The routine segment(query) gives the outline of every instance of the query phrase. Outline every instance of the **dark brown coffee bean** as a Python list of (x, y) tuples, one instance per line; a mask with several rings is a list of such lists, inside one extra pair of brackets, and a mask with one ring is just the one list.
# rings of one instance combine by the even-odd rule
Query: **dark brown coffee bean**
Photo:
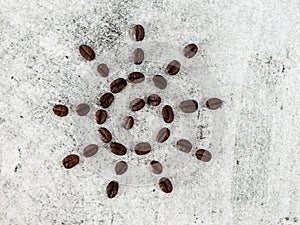
[(142, 109), (145, 105), (145, 101), (142, 99), (138, 98), (133, 100), (130, 102), (130, 107), (132, 111), (138, 111)]
[(86, 104), (82, 103), (83, 104), (79, 104), (76, 108), (76, 113), (80, 116), (84, 116), (88, 114), (90, 110), (90, 106)]
[(55, 105), (53, 108), (53, 110), (54, 114), (58, 116), (63, 117), (67, 115), (68, 115), (68, 108), (64, 105)]
[(206, 150), (202, 149), (198, 149), (200, 150), (197, 150), (195, 156), (196, 154), (197, 159), (205, 162), (209, 162), (210, 161), (212, 156), (210, 152)]
[(164, 127), (165, 128), (160, 129), (157, 135), (157, 138), (156, 138), (159, 143), (163, 143), (164, 142), (169, 138), (170, 134), (170, 130), (168, 128)]
[(166, 193), (171, 193), (173, 189), (172, 183), (171, 182), (168, 178), (164, 177), (160, 179), (159, 182), (159, 186), (162, 191)]
[(156, 94), (151, 94), (147, 99), (147, 103), (152, 106), (158, 106), (161, 102), (161, 97)]
[(165, 72), (169, 74), (170, 75), (175, 75), (179, 72), (180, 68), (180, 63), (176, 60), (174, 60), (170, 62), (165, 69)]
[(151, 169), (154, 174), (161, 174), (163, 169), (161, 163), (157, 161), (154, 160), (150, 162)]
[(98, 151), (98, 146), (94, 144), (91, 144), (87, 146), (83, 149), (83, 155), (86, 157), (91, 157), (95, 155)]
[(98, 130), (100, 138), (104, 143), (109, 143), (111, 141), (112, 137), (112, 136), (109, 130), (103, 127), (100, 127)]
[(63, 166), (67, 169), (70, 169), (77, 165), (79, 162), (79, 156), (74, 154), (69, 154), (71, 155), (66, 156), (62, 161)]
[(127, 81), (126, 80), (122, 78), (119, 78), (115, 80), (110, 84), (110, 88), (112, 93), (118, 93), (124, 89), (127, 85)]
[(195, 44), (189, 44), (183, 49), (183, 53), (186, 58), (192, 58), (197, 53), (198, 49), (197, 45)]
[(99, 75), (103, 77), (107, 77), (109, 74), (109, 70), (106, 64), (99, 64), (97, 67), (97, 71), (99, 74)]
[(107, 118), (107, 112), (105, 110), (99, 109), (101, 110), (97, 110), (95, 114), (95, 119), (96, 123), (100, 125), (105, 123), (105, 122)]
[(222, 100), (221, 100), (217, 98), (210, 98), (212, 99), (208, 99), (205, 104), (208, 109), (215, 110), (221, 107), (222, 105)]
[(165, 105), (162, 110), (162, 114), (163, 120), (167, 123), (171, 123), (174, 119), (174, 113), (172, 107), (168, 105)]
[(134, 120), (132, 116), (128, 116), (124, 118), (123, 127), (128, 130), (129, 129), (131, 129), (132, 128), (134, 124)]
[(180, 108), (182, 112), (188, 113), (192, 113), (196, 111), (197, 111), (198, 107), (198, 105), (197, 101), (193, 100), (185, 100), (187, 101), (183, 101), (179, 104), (179, 108)]
[(143, 155), (148, 154), (151, 150), (151, 145), (149, 143), (145, 142), (143, 142), (136, 144), (136, 145), (134, 149), (135, 153), (138, 155)]
[(145, 79), (145, 77), (143, 73), (137, 72), (133, 72), (129, 74), (128, 77), (128, 82), (133, 83), (140, 83), (144, 81)]
[(188, 140), (184, 139), (179, 139), (181, 140), (177, 141), (176, 145), (177, 149), (183, 152), (188, 153), (191, 151), (192, 147), (192, 145)]
[(144, 39), (145, 33), (143, 26), (138, 24), (139, 25), (135, 25), (132, 31), (132, 36), (135, 41), (142, 41)]
[(107, 185), (106, 190), (106, 191), (108, 198), (113, 198), (117, 195), (119, 187), (119, 185), (117, 181), (112, 181)]
[(79, 51), (82, 57), (88, 61), (90, 61), (94, 59), (95, 59), (95, 53), (92, 48), (86, 45), (82, 45), (79, 47)]
[(115, 172), (117, 175), (121, 175), (123, 174), (127, 171), (128, 167), (127, 163), (125, 161), (122, 161), (118, 162), (115, 166)]
[(102, 106), (104, 108), (108, 108), (112, 103), (114, 99), (114, 95), (111, 93), (107, 93), (103, 94), (100, 98), (100, 106)]
[(144, 51), (140, 48), (136, 48), (138, 49), (135, 49), (132, 55), (132, 59), (134, 64), (139, 65), (144, 61)]
[(110, 148), (111, 152), (117, 155), (120, 155), (121, 156), (126, 154), (127, 150), (127, 148), (123, 145), (119, 143), (115, 142), (113, 142), (110, 144)]
[(167, 81), (163, 76), (159, 75), (155, 75), (153, 78), (154, 85), (158, 88), (161, 89), (165, 89), (167, 85)]

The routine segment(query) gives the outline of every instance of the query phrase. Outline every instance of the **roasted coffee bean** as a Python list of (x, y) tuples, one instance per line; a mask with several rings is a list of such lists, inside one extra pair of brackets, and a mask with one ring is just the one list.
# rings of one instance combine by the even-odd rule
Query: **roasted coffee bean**
[(111, 152), (117, 155), (120, 155), (121, 156), (126, 154), (127, 150), (127, 148), (123, 145), (119, 143), (115, 142), (113, 142), (110, 144), (110, 148)]
[(179, 108), (180, 108), (182, 112), (188, 113), (192, 113), (196, 111), (197, 111), (198, 107), (198, 105), (197, 101), (193, 100), (185, 100), (187, 101), (183, 101), (179, 104)]
[(63, 117), (67, 115), (68, 115), (68, 108), (64, 105), (55, 105), (53, 108), (53, 110), (54, 114), (58, 116)]
[(129, 129), (131, 129), (132, 128), (134, 124), (134, 120), (132, 116), (128, 116), (124, 118), (123, 127), (128, 130)]
[(179, 139), (181, 140), (177, 141), (176, 145), (177, 149), (183, 152), (188, 153), (191, 151), (192, 147), (192, 145), (188, 140), (184, 139)]
[(77, 165), (79, 162), (79, 156), (74, 154), (69, 154), (71, 155), (66, 156), (62, 161), (63, 166), (67, 169), (70, 169)]
[(103, 127), (100, 127), (98, 130), (100, 138), (104, 143), (109, 143), (111, 141), (112, 137), (112, 136), (109, 130)]
[(119, 78), (115, 80), (110, 84), (110, 88), (112, 93), (118, 93), (124, 89), (127, 85), (127, 81), (126, 80), (122, 78)]
[(145, 105), (145, 101), (142, 99), (138, 98), (133, 100), (130, 102), (130, 107), (132, 111), (138, 111), (142, 109)]
[(171, 182), (168, 178), (164, 177), (160, 179), (159, 182), (159, 186), (162, 191), (166, 193), (171, 193), (173, 189), (172, 183)]
[(94, 59), (95, 59), (95, 53), (92, 48), (86, 45), (82, 45), (79, 47), (79, 51), (82, 57), (88, 61), (90, 61)]
[(112, 103), (114, 99), (114, 95), (111, 93), (107, 93), (103, 94), (100, 98), (100, 106), (102, 106), (104, 108), (108, 108)]
[(83, 149), (83, 155), (86, 157), (91, 157), (95, 155), (98, 151), (98, 146), (94, 144), (91, 144), (87, 146)]
[(134, 149), (135, 153), (138, 155), (143, 155), (148, 154), (151, 150), (151, 145), (149, 143), (145, 142), (143, 142), (136, 144), (136, 145)]
[(112, 181), (107, 185), (106, 190), (106, 191), (108, 198), (113, 198), (117, 195), (119, 187), (119, 185), (117, 181)]
[(109, 70), (106, 64), (99, 64), (97, 67), (97, 71), (99, 74), (99, 75), (103, 77), (107, 77), (109, 74)]
[(140, 83), (144, 81), (145, 79), (145, 77), (143, 73), (137, 72), (133, 72), (129, 74), (128, 77), (128, 82), (133, 83)]
[(171, 123), (174, 119), (174, 113), (172, 107), (168, 105), (165, 105), (162, 110), (162, 114), (163, 120), (167, 123)]
[(163, 76), (159, 75), (155, 75), (153, 78), (154, 85), (158, 88), (161, 89), (165, 89), (167, 85), (167, 81)]
[(156, 94), (151, 94), (147, 99), (147, 103), (152, 106), (158, 106), (161, 102), (161, 97)]
[(195, 156), (196, 154), (197, 159), (205, 162), (209, 162), (210, 161), (212, 156), (210, 152), (206, 150), (202, 149), (198, 149), (200, 150), (197, 150)]
[(144, 61), (144, 51), (140, 48), (136, 48), (138, 49), (135, 49), (132, 55), (132, 59), (134, 64), (139, 65)]
[(157, 161), (154, 160), (150, 162), (151, 169), (154, 174), (161, 174), (163, 169), (161, 163)]
[(76, 113), (80, 116), (84, 116), (88, 114), (90, 110), (90, 106), (86, 104), (82, 103), (83, 104), (79, 104), (76, 108)]
[(170, 130), (168, 128), (164, 127), (165, 128), (160, 129), (158, 133), (156, 138), (159, 143), (163, 143), (164, 142), (169, 138), (170, 134)]
[(196, 55), (196, 54), (198, 50), (198, 48), (196, 44), (189, 44), (183, 49), (183, 53), (186, 58), (191, 58)]
[(132, 31), (132, 36), (135, 41), (142, 41), (144, 39), (145, 33), (143, 26), (138, 24), (139, 25), (135, 25)]
[(180, 63), (176, 60), (174, 60), (170, 62), (165, 69), (165, 72), (169, 74), (170, 75), (175, 75), (179, 72), (180, 68)]
[(208, 109), (215, 110), (221, 107), (222, 105), (222, 100), (221, 100), (217, 98), (210, 98), (212, 99), (208, 99), (205, 104)]
[(122, 161), (118, 162), (115, 166), (115, 172), (117, 175), (121, 175), (123, 174), (127, 171), (128, 167), (127, 163), (125, 161)]
[(105, 122), (107, 118), (107, 112), (105, 110), (99, 109), (101, 110), (97, 110), (95, 114), (95, 119), (96, 123), (100, 125), (105, 123)]

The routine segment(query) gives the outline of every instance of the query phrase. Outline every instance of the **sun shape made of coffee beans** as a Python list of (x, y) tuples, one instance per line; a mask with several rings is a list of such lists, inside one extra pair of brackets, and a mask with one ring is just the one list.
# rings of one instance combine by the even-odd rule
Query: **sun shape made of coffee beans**
[[(113, 135), (110, 130), (105, 127), (108, 115), (107, 109), (114, 103), (115, 95), (121, 92), (127, 87), (127, 83), (135, 84), (142, 83), (145, 79), (145, 75), (140, 72), (132, 72), (128, 74), (127, 79), (122, 78), (118, 78), (111, 82), (109, 87), (111, 91), (105, 93), (100, 96), (98, 104), (101, 108), (94, 113), (95, 122), (99, 125), (98, 132), (101, 141), (109, 148), (110, 152), (118, 156), (126, 155), (128, 147), (121, 143), (113, 141)], [(130, 101), (129, 108), (132, 112), (136, 112), (142, 110), (146, 104), (152, 107), (158, 107), (162, 102), (162, 98), (157, 94), (152, 93), (146, 98), (136, 98)], [(197, 111), (200, 104), (194, 99), (187, 99), (176, 104), (183, 113), (193, 113)], [(161, 116), (164, 123), (169, 124), (173, 122), (175, 115), (172, 107), (166, 104), (162, 107)], [(77, 165), (80, 160), (80, 156), (76, 154), (69, 154), (62, 160), (62, 164), (65, 169), (70, 169)], [(90, 61), (94, 60), (96, 56), (95, 51), (89, 46), (84, 44), (79, 47), (79, 52), (83, 59)], [(180, 62), (176, 60), (171, 60), (164, 69), (165, 73), (170, 76), (175, 76), (180, 72), (181, 66)], [(151, 144), (147, 142), (140, 142), (135, 144), (133, 151), (138, 155), (145, 155), (151, 152), (152, 148)], [(143, 41), (145, 34), (144, 26), (138, 24), (133, 27), (131, 33), (133, 41), (139, 42)], [(166, 177), (158, 177), (158, 184), (161, 190), (166, 193), (171, 193), (174, 188), (170, 179)], [(191, 140), (183, 139), (176, 140), (176, 148), (180, 151), (186, 153), (190, 153), (193, 147)], [(171, 132), (170, 129), (162, 125), (156, 135), (155, 142), (162, 143), (168, 140)], [(106, 192), (108, 198), (113, 198), (117, 195), (119, 188), (119, 183), (115, 179), (107, 183)], [(213, 97), (208, 99), (201, 105), (211, 110), (216, 110), (220, 108), (223, 102), (218, 98)], [(201, 148), (196, 150), (195, 157), (202, 162), (209, 162), (213, 156), (210, 151)], [(192, 43), (183, 47), (182, 54), (187, 58), (192, 58), (197, 54), (198, 48), (196, 44)], [(132, 54), (132, 61), (135, 65), (139, 65), (143, 63), (145, 55), (143, 49), (137, 47)], [(162, 75), (154, 75), (152, 79), (155, 87), (162, 90), (167, 87), (167, 80)], [(68, 116), (69, 111), (68, 107), (64, 105), (58, 104), (53, 106), (53, 110), (54, 114), (60, 117)], [(83, 149), (82, 154), (85, 157), (93, 157), (98, 151), (99, 147), (95, 144), (90, 144)], [(153, 174), (160, 175), (163, 170), (163, 165), (158, 160), (153, 160), (148, 164)], [(129, 130), (134, 126), (135, 120), (134, 116), (126, 116), (120, 122), (125, 130)], [(123, 175), (128, 169), (128, 164), (124, 161), (120, 161), (114, 166), (114, 170), (117, 175)], [(75, 112), (80, 116), (86, 116), (90, 111), (90, 105), (83, 103), (76, 106)], [(95, 68), (101, 77), (105, 77), (109, 76), (109, 69), (107, 65), (102, 63)]]

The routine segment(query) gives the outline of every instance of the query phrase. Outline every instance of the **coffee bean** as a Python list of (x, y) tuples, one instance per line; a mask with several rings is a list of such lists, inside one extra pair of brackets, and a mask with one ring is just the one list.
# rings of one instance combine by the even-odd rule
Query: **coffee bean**
[(171, 123), (174, 119), (174, 113), (172, 107), (168, 105), (165, 105), (162, 110), (162, 114), (163, 120), (167, 123)]
[(206, 150), (202, 149), (198, 149), (200, 150), (197, 150), (195, 156), (196, 154), (197, 159), (202, 161), (206, 162), (210, 161), (212, 156), (210, 152)]
[(161, 102), (161, 97), (156, 94), (151, 94), (147, 99), (147, 103), (152, 106), (158, 106)]
[(162, 191), (166, 193), (171, 193), (173, 189), (172, 183), (171, 182), (168, 178), (164, 177), (160, 179), (159, 182), (159, 186)]
[(86, 157), (91, 157), (95, 155), (98, 151), (98, 146), (94, 144), (91, 144), (87, 146), (83, 149), (83, 155)]
[(103, 127), (100, 127), (98, 130), (100, 138), (104, 143), (109, 143), (111, 141), (112, 137), (112, 136), (109, 130)]
[(133, 72), (129, 74), (128, 77), (128, 82), (133, 83), (140, 83), (144, 81), (145, 79), (145, 77), (143, 73), (137, 72)]
[(132, 116), (128, 116), (124, 118), (123, 127), (128, 130), (129, 129), (131, 129), (132, 128), (134, 124), (134, 120)]
[(100, 125), (105, 123), (105, 122), (107, 118), (107, 112), (105, 110), (99, 109), (101, 110), (97, 110), (95, 114), (95, 119), (96, 123)]
[(191, 151), (192, 147), (192, 145), (188, 140), (184, 139), (179, 139), (181, 140), (177, 141), (176, 145), (177, 149), (183, 152), (188, 153)]
[(183, 53), (186, 58), (192, 58), (197, 53), (198, 49), (197, 45), (195, 44), (189, 44), (183, 49)]
[(67, 169), (70, 169), (77, 165), (79, 162), (79, 156), (74, 154), (69, 154), (71, 155), (66, 156), (62, 161), (63, 166)]
[(88, 61), (90, 61), (94, 59), (95, 59), (95, 53), (92, 48), (86, 45), (82, 45), (79, 47), (79, 51), (82, 57)]
[(132, 36), (135, 41), (142, 41), (144, 39), (145, 33), (143, 26), (138, 24), (139, 25), (135, 25), (132, 31)]
[(217, 98), (210, 98), (212, 99), (208, 99), (205, 104), (208, 109), (215, 110), (221, 107), (222, 105), (222, 100), (221, 100)]
[(158, 88), (161, 89), (165, 89), (167, 85), (167, 81), (163, 76), (159, 75), (155, 75), (153, 78), (154, 85)]
[(142, 109), (145, 105), (145, 101), (142, 99), (138, 98), (133, 100), (130, 102), (130, 107), (132, 111), (138, 111)]
[(100, 106), (102, 106), (104, 108), (108, 108), (112, 103), (114, 99), (114, 95), (111, 93), (107, 93), (103, 94), (100, 98)]
[(169, 138), (170, 134), (170, 130), (168, 128), (164, 127), (165, 128), (160, 129), (158, 133), (156, 138), (159, 143), (163, 143), (164, 142)]
[(180, 108), (182, 112), (188, 113), (192, 113), (196, 111), (197, 111), (198, 107), (198, 105), (197, 101), (193, 100), (185, 100), (187, 101), (183, 101), (179, 104), (179, 108)]
[(119, 143), (115, 142), (113, 142), (110, 144), (110, 148), (111, 152), (117, 155), (120, 155), (121, 156), (126, 154), (127, 150), (127, 148), (123, 145)]
[(165, 72), (169, 74), (170, 75), (174, 75), (178, 73), (180, 69), (180, 63), (176, 60), (174, 60), (170, 62), (165, 69)]
[(138, 49), (135, 49), (132, 55), (132, 59), (134, 63), (134, 64), (139, 65), (144, 61), (144, 51), (140, 48), (136, 48)]
[(127, 85), (127, 81), (126, 80), (122, 78), (119, 78), (115, 80), (110, 84), (110, 88), (112, 93), (118, 93), (124, 89)]
[(115, 172), (117, 175), (121, 175), (123, 174), (127, 171), (128, 167), (127, 163), (125, 161), (122, 161), (118, 162), (115, 166)]
[(106, 191), (108, 198), (113, 198), (117, 195), (119, 187), (119, 185), (117, 181), (112, 181), (107, 185), (106, 190)]
[(137, 144), (136, 145), (134, 149), (135, 153), (138, 155), (143, 155), (148, 154), (151, 150), (151, 145), (149, 143), (145, 142), (141, 142)]
[(90, 110), (90, 109), (89, 105), (82, 103), (83, 104), (79, 104), (76, 108), (76, 113), (80, 116), (84, 116), (88, 114)]
[(106, 64), (99, 64), (97, 67), (97, 71), (99, 74), (99, 75), (103, 77), (107, 77), (109, 74), (109, 70)]
[(53, 108), (53, 110), (54, 114), (58, 116), (63, 117), (67, 115), (68, 115), (68, 108), (64, 105), (55, 105)]
[(161, 174), (163, 169), (161, 163), (157, 161), (154, 160), (150, 162), (151, 169), (154, 174)]

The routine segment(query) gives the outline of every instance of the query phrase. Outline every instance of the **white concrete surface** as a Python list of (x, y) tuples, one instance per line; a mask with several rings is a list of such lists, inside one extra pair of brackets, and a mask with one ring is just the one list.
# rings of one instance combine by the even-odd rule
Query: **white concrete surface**
[[(300, 141), (299, 136), (300, 94), (299, 90), (300, 76), (300, 3), (296, 0), (278, 1), (238, 0), (215, 0), (197, 1), (187, 0), (123, 1), (109, 0), (56, 1), (36, 0), (24, 1), (18, 0), (10, 1), (0, 0), (0, 9), (0, 152), (0, 225), (68, 224), (105, 225), (159, 224), (184, 225), (198, 224), (217, 225), (251, 225), (300, 224)], [(111, 62), (109, 54), (122, 58), (110, 67), (116, 72), (128, 58), (117, 50), (120, 46), (133, 46), (128, 34), (131, 25), (142, 23), (146, 29), (146, 41), (168, 43), (179, 48), (189, 42), (196, 42), (200, 47), (200, 53), (195, 60), (204, 60), (208, 65), (209, 72), (216, 81), (209, 89), (217, 88), (224, 103), (224, 119), (219, 121), (224, 131), (216, 157), (206, 169), (191, 172), (191, 166), (184, 167), (171, 178), (175, 189), (170, 195), (160, 192), (154, 179), (141, 186), (126, 185), (127, 180), (123, 180), (118, 196), (109, 200), (105, 195), (105, 187), (110, 178), (102, 173), (103, 165), (113, 165), (107, 152), (103, 151), (94, 158), (89, 160), (82, 158), (79, 165), (67, 172), (60, 164), (63, 157), (71, 152), (80, 154), (82, 147), (98, 140), (93, 131), (96, 127), (91, 123), (92, 115), (80, 119), (73, 111), (66, 118), (56, 118), (50, 108), (60, 100), (71, 108), (82, 102), (90, 103), (95, 111), (94, 100), (100, 89), (114, 78), (100, 79), (95, 72), (95, 65), (100, 62)], [(91, 63), (83, 61), (78, 54), (77, 48), (83, 42), (94, 47), (98, 59)], [(183, 81), (183, 89), (191, 85)], [(165, 95), (175, 94), (171, 89)], [(133, 157), (137, 165), (143, 164)], [(166, 175), (173, 172), (166, 169)]]

